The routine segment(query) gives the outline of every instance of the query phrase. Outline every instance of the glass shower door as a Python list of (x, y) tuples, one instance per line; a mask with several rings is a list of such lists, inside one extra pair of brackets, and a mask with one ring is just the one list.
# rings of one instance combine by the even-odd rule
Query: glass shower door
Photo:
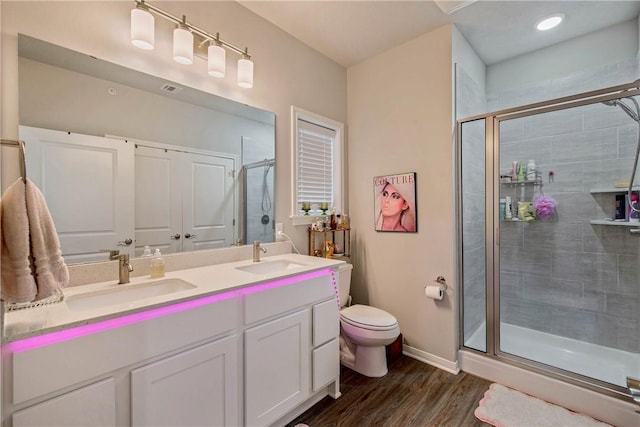
[(485, 119), (463, 123), (459, 130), (460, 149), (459, 162), (458, 168), (463, 172), (458, 193), (461, 197), (459, 204), (462, 209), (461, 225), (462, 235), (462, 246), (463, 322), (462, 332), (464, 346), (483, 352), (487, 352), (486, 315), (487, 311), (486, 284), (486, 222), (485, 153)]
[(626, 376), (640, 377), (640, 243), (640, 235), (629, 233), (639, 226), (617, 217), (616, 205), (627, 190), (620, 183), (629, 181), (639, 136), (639, 124), (622, 111), (598, 102), (544, 113), (536, 113), (499, 121), (499, 268), (499, 354), (507, 354), (626, 388)]

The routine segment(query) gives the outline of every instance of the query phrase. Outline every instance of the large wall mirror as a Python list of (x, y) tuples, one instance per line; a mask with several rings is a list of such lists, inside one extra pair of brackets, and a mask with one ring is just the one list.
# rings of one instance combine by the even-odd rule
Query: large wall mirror
[(140, 257), (144, 247), (158, 248), (164, 253), (220, 248), (255, 240), (274, 242), (275, 168), (275, 114), (120, 66), (24, 35), (19, 35), (19, 103), (20, 139), (25, 140), (27, 176), (42, 190), (54, 220), (66, 263), (107, 261), (110, 249)]

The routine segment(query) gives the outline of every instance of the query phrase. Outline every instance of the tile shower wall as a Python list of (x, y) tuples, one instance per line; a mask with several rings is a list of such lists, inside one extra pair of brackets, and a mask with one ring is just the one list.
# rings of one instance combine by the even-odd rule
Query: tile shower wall
[[(502, 222), (500, 236), (501, 321), (508, 323), (583, 341), (633, 352), (640, 352), (640, 236), (629, 234), (629, 228), (591, 224), (590, 220), (614, 217), (614, 195), (610, 193), (593, 193), (591, 189), (612, 187), (615, 181), (628, 181), (632, 170), (639, 128), (621, 109), (596, 104), (587, 106), (503, 122), (500, 131), (500, 171), (510, 171), (512, 161), (534, 159), (543, 179), (540, 190), (557, 201), (557, 213), (551, 220), (528, 222)], [(630, 61), (543, 82), (530, 87), (489, 95), (489, 104), (496, 110), (630, 82), (638, 77), (636, 61)], [(534, 186), (526, 187), (523, 199), (520, 188), (501, 183), (501, 197), (508, 195), (517, 199), (532, 200)], [(548, 179), (550, 170), (554, 172), (552, 183)], [(640, 172), (635, 181), (640, 183)]]
[[(244, 210), (241, 221), (246, 225), (241, 236), (246, 244), (250, 244), (256, 240), (263, 242), (273, 242), (275, 230), (275, 187), (275, 162), (270, 165), (258, 166), (247, 168), (246, 173), (246, 193), (242, 194)], [(275, 160), (271, 135), (266, 135), (261, 138), (242, 137), (242, 165), (249, 165), (270, 160)]]
[(274, 242), (274, 208), (275, 204), (274, 181), (274, 170), (275, 166), (259, 166), (247, 170), (246, 180), (247, 188), (245, 203), (246, 209), (246, 232), (245, 243), (250, 244), (255, 240), (263, 242)]
[[(474, 121), (463, 125), (461, 155), (463, 174), (462, 178), (463, 240), (463, 259), (464, 325), (463, 329), (465, 344), (468, 340), (484, 323), (486, 302), (485, 269), (486, 262), (485, 255), (485, 164), (484, 160), (485, 152), (485, 120)], [(484, 94), (478, 86), (464, 71), (458, 63), (456, 67), (456, 117), (460, 119), (482, 113), (486, 111), (486, 106)], [(483, 347), (477, 350), (487, 350)]]

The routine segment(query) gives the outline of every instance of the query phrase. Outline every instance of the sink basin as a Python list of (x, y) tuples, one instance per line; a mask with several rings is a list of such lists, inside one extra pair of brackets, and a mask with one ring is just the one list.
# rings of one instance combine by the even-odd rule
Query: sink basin
[(110, 289), (74, 295), (64, 299), (71, 310), (87, 310), (122, 304), (135, 302), (142, 299), (170, 294), (176, 292), (185, 290), (194, 289), (196, 286), (183, 280), (175, 278), (170, 278), (162, 280), (137, 284), (129, 284), (119, 285)]
[(244, 271), (255, 274), (270, 274), (274, 273), (283, 272), (305, 266), (306, 265), (286, 260), (277, 260), (273, 261), (263, 261), (244, 266), (236, 267), (236, 269)]

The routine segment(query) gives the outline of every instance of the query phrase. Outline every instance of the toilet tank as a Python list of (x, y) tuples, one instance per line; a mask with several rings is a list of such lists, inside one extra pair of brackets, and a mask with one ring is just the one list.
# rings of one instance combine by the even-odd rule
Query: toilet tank
[(339, 295), (340, 307), (343, 307), (347, 303), (349, 295), (350, 289), (351, 279), (351, 275), (353, 267), (351, 263), (344, 263), (339, 266), (337, 278), (338, 282), (338, 289)]

